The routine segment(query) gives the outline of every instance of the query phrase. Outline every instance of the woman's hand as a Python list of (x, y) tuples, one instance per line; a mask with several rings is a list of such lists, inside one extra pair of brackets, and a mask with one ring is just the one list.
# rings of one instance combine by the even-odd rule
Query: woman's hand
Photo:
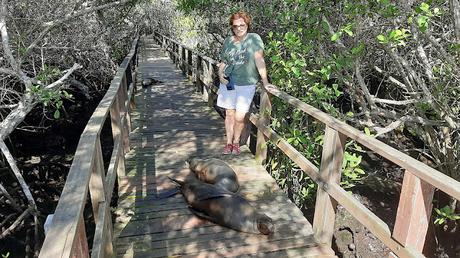
[(230, 82), (222, 76), (220, 76), (220, 83), (226, 85)]

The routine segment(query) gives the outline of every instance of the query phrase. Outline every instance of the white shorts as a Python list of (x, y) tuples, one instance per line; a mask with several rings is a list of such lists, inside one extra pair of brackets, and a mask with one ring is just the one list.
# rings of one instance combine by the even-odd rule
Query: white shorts
[(246, 113), (249, 111), (251, 103), (255, 93), (256, 85), (251, 85), (239, 86), (235, 85), (235, 90), (227, 90), (226, 85), (220, 84), (218, 92), (217, 106), (227, 109), (234, 109), (238, 112)]

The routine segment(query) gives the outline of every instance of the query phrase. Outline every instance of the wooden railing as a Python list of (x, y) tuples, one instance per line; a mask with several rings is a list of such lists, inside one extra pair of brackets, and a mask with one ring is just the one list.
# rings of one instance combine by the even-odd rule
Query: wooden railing
[[(120, 66), (105, 95), (94, 112), (82, 134), (62, 193), (59, 201), (49, 230), (47, 234), (39, 256), (44, 258), (57, 257), (90, 257), (88, 247), (83, 213), (89, 189), (95, 226), (95, 230), (92, 247), (91, 257), (109, 257), (113, 256), (112, 235), (113, 228), (110, 207), (110, 203), (116, 179), (125, 173), (124, 158), (124, 153), (129, 150), (130, 115), (131, 101), (135, 88), (135, 70), (137, 63), (137, 57), (138, 39), (136, 38), (133, 42), (129, 53)], [(100, 133), (109, 114), (111, 121), (113, 144), (112, 155), (106, 172), (102, 154)]]
[[(275, 86), (270, 86), (262, 89), (259, 114), (250, 114), (250, 121), (258, 128), (256, 151), (256, 159), (260, 162), (264, 161), (267, 155), (266, 144), (268, 140), (272, 142), (318, 184), (313, 225), (315, 236), (318, 242), (330, 245), (332, 241), (335, 218), (336, 205), (340, 204), (387, 246), (399, 257), (424, 257), (422, 252), (432, 210), (432, 200), (435, 187), (460, 201), (460, 183), (444, 174), (374, 138), (367, 135), (347, 124), (281, 91)], [(379, 155), (404, 169), (405, 171), (395, 224), (392, 232), (387, 224), (368, 209), (340, 186), (341, 168), (346, 139), (353, 139)], [(272, 129), (269, 127), (271, 108), (271, 100), (274, 96), (281, 99), (285, 103), (301, 110), (325, 125), (324, 141), (320, 168), (319, 169)], [(218, 83), (216, 61), (200, 54), (165, 36), (154, 32), (154, 37), (159, 44), (169, 52), (171, 57), (183, 70), (185, 74), (190, 75), (198, 88), (210, 104), (214, 101)]]

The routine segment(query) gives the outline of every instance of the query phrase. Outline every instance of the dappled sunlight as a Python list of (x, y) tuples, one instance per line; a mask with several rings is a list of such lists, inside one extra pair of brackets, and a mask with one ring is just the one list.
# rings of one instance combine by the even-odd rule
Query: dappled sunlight
[[(126, 155), (126, 177), (119, 178), (119, 197), (115, 227), (117, 232), (116, 247), (118, 257), (178, 257), (182, 256), (205, 257), (216, 257), (255, 254), (268, 254), (281, 257), (295, 257), (306, 253), (317, 254), (331, 254), (329, 249), (322, 251), (317, 248), (312, 235), (312, 228), (299, 209), (289, 200), (262, 166), (257, 164), (247, 146), (243, 146), (241, 155), (222, 155), (221, 151), (225, 143), (224, 122), (217, 114), (204, 103), (194, 89), (164, 56), (152, 56), (160, 54), (157, 49), (149, 47), (139, 62), (140, 78), (144, 73), (159, 79), (162, 83), (140, 89), (136, 96), (136, 107), (132, 113), (132, 131), (130, 135), (130, 144), (132, 148)], [(189, 157), (204, 158), (218, 158), (228, 163), (237, 175), (240, 187), (237, 193), (248, 201), (250, 205), (222, 206), (218, 198), (213, 204), (214, 209), (225, 209), (227, 216), (244, 215), (249, 218), (259, 218), (254, 214), (265, 214), (272, 219), (274, 226), (274, 233), (270, 235), (244, 233), (224, 227), (198, 217), (189, 209), (182, 192), (166, 198), (158, 198), (163, 193), (173, 190), (178, 186), (167, 177), (182, 180), (197, 180), (185, 162)], [(247, 228), (257, 229), (257, 222), (248, 220), (240, 222)]]

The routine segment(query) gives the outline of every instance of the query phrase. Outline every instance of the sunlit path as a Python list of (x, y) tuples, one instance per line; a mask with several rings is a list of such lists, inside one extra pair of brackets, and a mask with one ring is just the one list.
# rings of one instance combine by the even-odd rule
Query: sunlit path
[[(288, 199), (261, 165), (257, 165), (253, 156), (247, 147), (242, 148), (242, 153), (238, 156), (221, 154), (225, 141), (224, 121), (213, 109), (208, 107), (192, 85), (161, 49), (150, 40), (143, 38), (139, 50), (139, 62), (137, 82), (138, 91), (135, 97), (135, 108), (131, 114), (132, 130), (130, 137), (131, 151), (126, 154), (126, 176), (119, 178), (119, 197), (115, 227), (115, 248), (117, 257), (213, 257), (236, 256), (285, 257), (310, 257), (334, 255), (330, 248), (318, 246), (314, 241), (312, 227), (297, 207)], [(241, 186), (240, 194), (275, 221), (275, 234), (269, 237), (238, 232), (199, 219), (190, 212), (181, 194), (161, 200), (156, 199), (156, 193), (174, 187), (166, 176), (183, 177), (189, 173), (184, 161), (190, 156), (223, 158), (236, 170)], [(150, 76), (161, 81), (156, 84), (143, 88), (140, 83), (145, 76)]]

